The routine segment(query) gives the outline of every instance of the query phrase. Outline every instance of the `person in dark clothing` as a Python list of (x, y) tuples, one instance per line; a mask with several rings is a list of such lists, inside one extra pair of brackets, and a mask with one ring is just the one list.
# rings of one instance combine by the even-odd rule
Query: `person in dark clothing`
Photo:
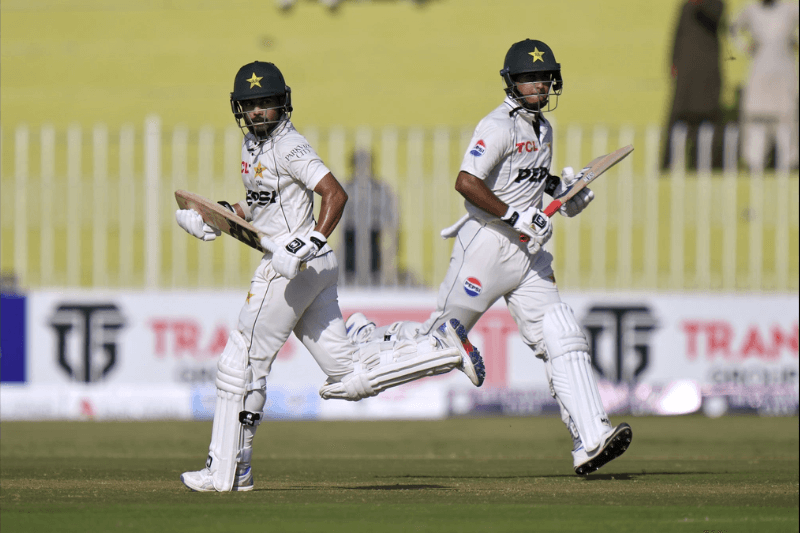
[(672, 55), (672, 76), (675, 81), (674, 97), (668, 123), (663, 161), (664, 169), (671, 165), (671, 134), (676, 124), (683, 123), (687, 129), (688, 160), (691, 166), (696, 166), (697, 153), (696, 149), (698, 130), (705, 121), (715, 126), (713, 157), (714, 167), (721, 164), (722, 113), (720, 105), (721, 83), (719, 29), (722, 23), (724, 8), (723, 0), (687, 0), (682, 7), (675, 33)]

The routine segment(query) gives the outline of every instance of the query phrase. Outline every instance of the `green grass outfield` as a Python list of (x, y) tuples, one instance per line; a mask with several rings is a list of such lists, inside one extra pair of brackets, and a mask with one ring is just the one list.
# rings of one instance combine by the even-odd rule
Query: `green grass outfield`
[(210, 422), (101, 423), (97, 422), (3, 422), (0, 444), (0, 513), (3, 532), (46, 531), (229, 531), (419, 532), (528, 531), (700, 532), (709, 531), (741, 532), (798, 531), (798, 418), (725, 417), (717, 419), (694, 417), (628, 418), (635, 432), (632, 446), (623, 457), (585, 479), (572, 474), (568, 435), (557, 418), (506, 418), (387, 422), (266, 422), (259, 430), (254, 452), (255, 491), (247, 493), (190, 493), (179, 481), (180, 472), (203, 465), (211, 428)]

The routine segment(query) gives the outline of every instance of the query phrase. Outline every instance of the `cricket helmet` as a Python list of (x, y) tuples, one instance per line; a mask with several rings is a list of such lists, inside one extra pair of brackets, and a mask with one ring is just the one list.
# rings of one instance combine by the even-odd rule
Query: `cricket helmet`
[[(560, 63), (556, 62), (555, 57), (550, 47), (542, 41), (528, 39), (512, 44), (505, 57), (504, 65), (500, 73), (506, 85), (505, 92), (514, 99), (522, 106), (535, 111), (551, 111), (557, 106), (557, 97), (561, 94), (563, 86)], [(551, 85), (551, 94), (556, 96), (555, 106), (548, 103), (548, 108), (536, 109), (531, 109), (516, 87), (516, 78), (521, 75), (529, 73), (542, 73), (549, 76)]]
[[(256, 61), (240, 67), (235, 77), (233, 91), (230, 96), (231, 109), (242, 131), (250, 131), (261, 141), (265, 140), (278, 124), (288, 119), (292, 111), (291, 98), (291, 88), (287, 86), (280, 70), (273, 63)], [(270, 121), (265, 118), (262, 122), (255, 122), (247, 115), (246, 110), (248, 101), (265, 99), (278, 96), (279, 105), (270, 109), (281, 109), (278, 120)]]

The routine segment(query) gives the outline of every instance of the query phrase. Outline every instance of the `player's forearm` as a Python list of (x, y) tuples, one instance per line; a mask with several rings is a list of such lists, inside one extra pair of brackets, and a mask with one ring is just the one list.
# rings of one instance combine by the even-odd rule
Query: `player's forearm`
[(333, 175), (328, 173), (320, 182), (314, 190), (321, 196), (319, 219), (317, 224), (314, 229), (326, 237), (330, 236), (340, 221), (348, 198), (347, 194)]
[(328, 237), (331, 235), (341, 219), (345, 204), (347, 200), (347, 195), (342, 191), (343, 195), (337, 195), (333, 197), (323, 197), (321, 202), (319, 220), (314, 230)]
[(501, 217), (505, 215), (509, 206), (497, 197), (486, 185), (482, 180), (466, 172), (461, 171), (457, 178), (455, 188), (464, 198), (477, 207), (487, 212), (496, 216)]

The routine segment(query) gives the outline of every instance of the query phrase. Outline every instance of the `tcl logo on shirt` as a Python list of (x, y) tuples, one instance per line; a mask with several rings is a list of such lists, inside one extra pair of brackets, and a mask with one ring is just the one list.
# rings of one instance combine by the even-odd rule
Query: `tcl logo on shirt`
[(538, 151), (538, 147), (536, 146), (535, 141), (526, 141), (524, 142), (516, 143), (516, 148), (518, 153), (529, 152)]

